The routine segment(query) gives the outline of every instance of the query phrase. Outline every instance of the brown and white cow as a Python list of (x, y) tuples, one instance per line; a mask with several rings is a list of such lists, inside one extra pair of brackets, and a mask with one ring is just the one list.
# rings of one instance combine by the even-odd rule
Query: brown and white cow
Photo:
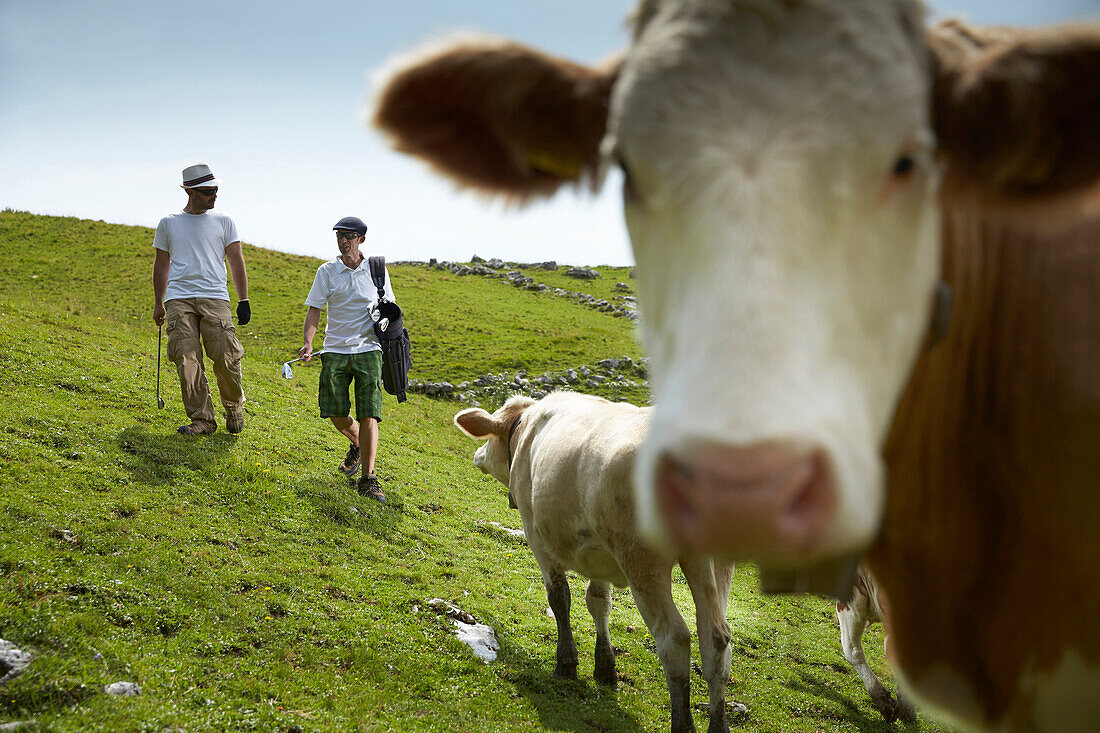
[[(642, 0), (633, 19), (633, 43), (619, 62), (587, 68), (506, 41), (460, 42), (397, 68), (379, 95), (375, 121), (404, 149), (468, 186), (520, 199), (549, 194), (565, 182), (598, 181), (601, 165), (623, 169), (625, 212), (636, 259), (642, 325), (658, 407), (637, 465), (638, 512), (648, 532), (676, 547), (758, 561), (782, 571), (840, 559), (873, 543), (868, 561), (889, 604), (893, 662), (917, 698), (966, 726), (987, 729), (1094, 730), (1100, 717), (1100, 449), (1100, 61), (1100, 28), (1096, 24), (1035, 29), (973, 29), (951, 22), (928, 30), (918, 0)], [(949, 327), (937, 345), (927, 338), (932, 293), (941, 278), (955, 291)]]
[[(632, 476), (636, 451), (644, 438), (653, 410), (570, 392), (556, 392), (536, 401), (526, 397), (513, 397), (492, 415), (479, 407), (458, 412), (454, 423), (469, 436), (487, 440), (475, 453), (474, 465), (508, 487), (510, 502), (518, 508), (529, 547), (539, 566), (558, 629), (555, 676), (577, 678), (577, 653), (569, 620), (570, 594), (565, 572), (571, 570), (589, 578), (585, 601), (596, 627), (595, 679), (613, 685), (617, 679), (609, 632), (610, 586), (629, 587), (657, 648), (671, 697), (671, 726), (673, 731), (695, 730), (689, 703), (690, 635), (671, 594), (671, 571), (678, 560), (657, 552), (640, 539), (635, 516)], [(730, 634), (725, 615), (734, 566), (686, 554), (678, 559), (695, 603), (703, 675), (709, 686), (710, 732), (726, 731), (725, 688), (730, 669)]]

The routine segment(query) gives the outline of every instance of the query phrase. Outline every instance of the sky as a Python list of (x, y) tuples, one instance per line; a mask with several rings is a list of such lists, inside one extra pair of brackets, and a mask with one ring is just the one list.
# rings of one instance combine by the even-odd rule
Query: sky
[[(633, 264), (614, 172), (599, 193), (564, 191), (553, 199), (519, 210), (460, 191), (414, 159), (393, 152), (380, 134), (364, 124), (372, 77), (394, 55), (460, 30), (505, 35), (586, 64), (598, 62), (628, 43), (623, 21), (635, 0), (312, 0), (221, 0), (205, 3), (131, 0), (0, 0), (0, 207), (154, 227), (161, 216), (180, 210), (187, 201), (179, 186), (182, 168), (205, 161), (223, 182), (216, 207), (234, 218), (244, 243), (328, 259), (338, 254), (330, 227), (343, 216), (356, 215), (368, 223), (367, 254), (384, 254), (388, 260), (469, 260), (474, 254), (520, 262), (547, 261), (576, 265)], [(935, 16), (956, 15), (977, 23), (1030, 25), (1081, 18), (1100, 20), (1100, 0), (930, 0)]]

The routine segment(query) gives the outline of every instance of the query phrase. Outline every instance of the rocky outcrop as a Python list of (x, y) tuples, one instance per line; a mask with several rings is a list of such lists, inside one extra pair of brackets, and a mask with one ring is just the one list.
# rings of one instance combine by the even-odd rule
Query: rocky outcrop
[(512, 394), (522, 394), (538, 399), (555, 390), (570, 389), (581, 391), (588, 389), (615, 387), (629, 388), (641, 386), (647, 388), (647, 359), (634, 360), (626, 356), (602, 360), (593, 366), (585, 365), (560, 371), (548, 371), (532, 378), (525, 369), (512, 373), (484, 374), (471, 381), (458, 383), (409, 380), (408, 392), (436, 398), (454, 400), (474, 406), (500, 405)]
[[(556, 270), (558, 265), (554, 261), (531, 264), (510, 263), (494, 258), (488, 261), (475, 255), (469, 264), (432, 260), (427, 263), (411, 261), (394, 262), (389, 264), (426, 267), (460, 276), (477, 276), (504, 279), (516, 287), (537, 292), (545, 292), (611, 315), (636, 322), (638, 318), (637, 303), (635, 297), (626, 295), (616, 296), (610, 301), (587, 294), (539, 283), (533, 277), (524, 275), (518, 268)], [(564, 274), (583, 279), (592, 279), (600, 277), (600, 273), (592, 268), (574, 267), (566, 270)], [(624, 283), (616, 283), (616, 290), (629, 292), (630, 286)]]

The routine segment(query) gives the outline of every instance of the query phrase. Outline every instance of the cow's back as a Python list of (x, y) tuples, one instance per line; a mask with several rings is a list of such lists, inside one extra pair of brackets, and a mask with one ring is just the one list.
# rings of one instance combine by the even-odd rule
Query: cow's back
[[(957, 710), (970, 708), (972, 721), (1010, 719), (1025, 728), (1032, 722), (1014, 717), (1036, 689), (1036, 712), (1045, 716), (1043, 705), (1063, 705), (1062, 715), (1100, 715), (1100, 635), (1095, 624), (1100, 602), (1100, 535), (1095, 529), (1100, 506), (1100, 220), (1092, 220), (1052, 233), (1027, 233), (988, 215), (949, 209), (944, 214), (944, 272), (956, 298), (945, 340), (923, 352), (901, 402), (887, 446), (888, 498), (881, 536), (869, 562), (885, 593), (897, 661), (923, 697)], [(1067, 676), (1058, 687), (1078, 690), (1065, 700), (1043, 699), (1042, 681), (1058, 674)]]
[(635, 450), (645, 436), (651, 410), (581, 394), (562, 392), (545, 397), (527, 410), (515, 450), (511, 489), (528, 532), (534, 531), (562, 565), (590, 576), (623, 585), (625, 581), (614, 564), (617, 537), (635, 537), (633, 488), (631, 480)]

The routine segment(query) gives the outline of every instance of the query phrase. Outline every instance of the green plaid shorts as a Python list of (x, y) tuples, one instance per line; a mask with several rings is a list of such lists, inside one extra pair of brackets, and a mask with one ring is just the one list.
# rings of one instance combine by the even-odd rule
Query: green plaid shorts
[(353, 379), (355, 384), (356, 417), (359, 422), (372, 417), (381, 422), (382, 400), (381, 371), (381, 351), (370, 351), (365, 353), (349, 354), (329, 353), (322, 355), (322, 369), (319, 381), (318, 400), (321, 418), (348, 417), (350, 413), (350, 402), (349, 389)]

